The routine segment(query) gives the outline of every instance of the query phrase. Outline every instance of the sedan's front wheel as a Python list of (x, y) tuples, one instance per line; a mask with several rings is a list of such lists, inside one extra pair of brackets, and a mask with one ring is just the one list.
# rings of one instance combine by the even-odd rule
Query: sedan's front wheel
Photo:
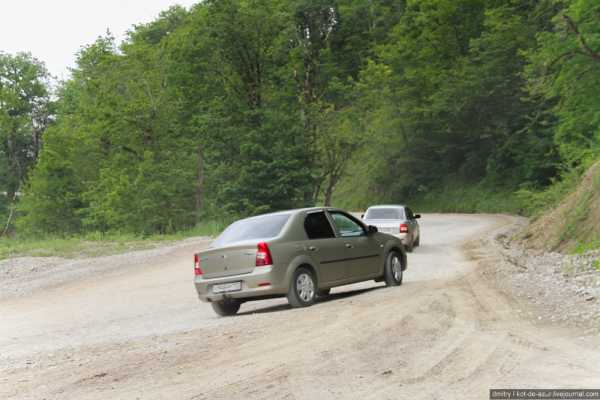
[(220, 316), (232, 316), (236, 314), (239, 310), (241, 305), (240, 301), (233, 299), (226, 299), (223, 300), (211, 302), (212, 307), (216, 314)]
[(403, 274), (401, 256), (397, 251), (391, 251), (388, 255), (386, 260), (384, 277), (387, 286), (398, 286), (402, 284)]
[(287, 297), (289, 303), (293, 308), (310, 306), (314, 303), (317, 291), (317, 285), (313, 273), (306, 268), (302, 267), (296, 270), (293, 275), (289, 291)]

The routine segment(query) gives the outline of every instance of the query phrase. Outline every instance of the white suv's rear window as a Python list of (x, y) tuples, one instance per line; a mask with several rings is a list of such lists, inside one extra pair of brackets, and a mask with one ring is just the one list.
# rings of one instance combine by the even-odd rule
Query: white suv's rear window
[(374, 208), (372, 209), (368, 209), (366, 214), (364, 218), (370, 220), (404, 220), (404, 213), (402, 209), (398, 208)]

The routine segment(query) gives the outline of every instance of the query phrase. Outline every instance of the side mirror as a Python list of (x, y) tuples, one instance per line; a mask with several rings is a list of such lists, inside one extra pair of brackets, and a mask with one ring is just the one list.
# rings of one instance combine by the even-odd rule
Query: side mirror
[(414, 217), (416, 219), (420, 219), (421, 217), (421, 215), (419, 214), (415, 214)]
[(364, 219), (364, 215), (366, 214), (361, 214), (361, 217), (359, 218)]
[(368, 227), (368, 234), (371, 235), (378, 232), (378, 230), (376, 226), (370, 225)]

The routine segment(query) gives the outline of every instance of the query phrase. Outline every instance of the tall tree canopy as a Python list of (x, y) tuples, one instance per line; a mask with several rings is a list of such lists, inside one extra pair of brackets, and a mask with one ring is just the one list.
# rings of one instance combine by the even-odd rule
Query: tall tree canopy
[(13, 213), (12, 208), (17, 199), (17, 195), (21, 188), (32, 166), (36, 161), (42, 145), (42, 134), (51, 119), (51, 103), (49, 89), (49, 75), (42, 63), (38, 61), (28, 54), (20, 54), (13, 56), (8, 54), (0, 53), (0, 204), (0, 216), (6, 216), (9, 220), (0, 227), (0, 235), (6, 233), (11, 221)]
[(10, 195), (25, 182), (18, 221), (21, 230), (39, 233), (75, 233), (87, 230), (124, 230), (142, 233), (165, 232), (188, 227), (209, 218), (226, 218), (319, 203), (360, 207), (376, 201), (406, 201), (446, 185), (488, 184), (516, 190), (523, 185), (545, 187), (565, 169), (574, 168), (600, 155), (600, 117), (597, 91), (600, 74), (600, 5), (591, 0), (267, 0), (206, 0), (189, 9), (173, 7), (148, 24), (135, 26), (124, 43), (118, 44), (108, 35), (81, 49), (71, 78), (58, 86), (56, 110), (52, 112), (44, 67), (28, 56), (0, 56), (0, 133), (2, 137), (0, 181)]

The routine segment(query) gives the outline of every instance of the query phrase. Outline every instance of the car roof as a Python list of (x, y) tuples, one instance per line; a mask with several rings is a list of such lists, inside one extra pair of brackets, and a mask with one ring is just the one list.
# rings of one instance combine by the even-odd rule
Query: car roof
[(404, 208), (407, 206), (403, 205), (376, 205), (368, 207), (368, 209), (386, 208)]
[(330, 211), (344, 211), (338, 208), (330, 207), (308, 207), (306, 208), (302, 208), (285, 210), (268, 213), (255, 215), (240, 219), (241, 220), (245, 220), (262, 217), (267, 216), (275, 215), (294, 214), (301, 212), (321, 211), (325, 210)]

